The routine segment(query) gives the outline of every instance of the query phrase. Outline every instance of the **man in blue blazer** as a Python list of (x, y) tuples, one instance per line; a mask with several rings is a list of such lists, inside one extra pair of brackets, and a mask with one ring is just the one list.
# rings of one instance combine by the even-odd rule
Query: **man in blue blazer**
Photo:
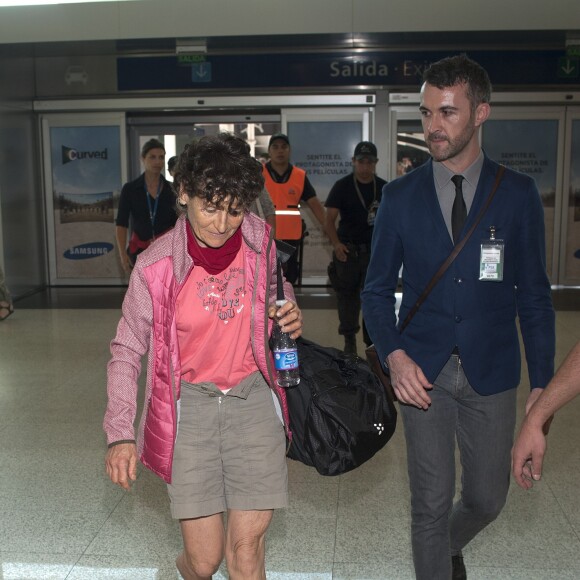
[[(555, 328), (550, 285), (546, 273), (544, 223), (541, 199), (533, 179), (507, 168), (494, 198), (472, 236), (402, 333), (399, 327), (437, 270), (470, 228), (493, 187), (499, 165), (488, 158), (479, 146), (479, 130), (490, 114), (491, 85), (487, 73), (480, 65), (463, 55), (442, 59), (425, 72), (420, 105), (424, 135), (432, 160), (385, 186), (373, 233), (370, 263), (362, 296), (364, 318), (380, 358), (391, 377), (405, 428), (412, 506), (412, 541), (415, 570), (418, 580), (443, 580), (467, 578), (461, 550), (478, 532), (497, 517), (506, 500), (510, 474), (510, 456), (516, 417), (516, 388), (520, 380), (520, 355), (516, 317), (520, 324), (528, 368), (531, 390), (526, 407), (527, 411), (550, 380), (554, 371)], [(457, 440), (462, 466), (462, 494), (453, 506), (455, 475), (455, 444)], [(398, 324), (395, 309), (395, 297), (401, 265), (403, 292)]]

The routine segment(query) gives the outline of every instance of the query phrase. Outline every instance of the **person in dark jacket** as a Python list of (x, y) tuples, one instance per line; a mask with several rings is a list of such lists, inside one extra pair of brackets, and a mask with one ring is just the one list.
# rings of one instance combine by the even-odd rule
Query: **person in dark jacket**
[[(333, 247), (333, 257), (328, 269), (330, 281), (337, 295), (339, 322), (338, 332), (345, 337), (345, 353), (357, 354), (356, 335), (360, 329), (360, 293), (363, 287), (370, 256), (370, 248), (374, 223), (381, 197), (381, 190), (387, 182), (375, 173), (378, 160), (376, 145), (367, 141), (362, 141), (356, 145), (352, 159), (353, 172), (337, 181), (330, 191), (325, 204), (326, 210), (326, 232)], [(363, 339), (366, 345), (370, 347), (371, 342), (363, 320)], [(340, 215), (338, 229), (335, 222)]]
[[(501, 512), (507, 498), (516, 415), (516, 388), (520, 381), (521, 368), (517, 318), (525, 347), (530, 386), (527, 409), (531, 407), (553, 376), (555, 345), (555, 319), (546, 267), (543, 205), (536, 184), (530, 176), (506, 169), (491, 203), (470, 238), (401, 334), (400, 327), (436, 272), (470, 230), (494, 186), (501, 166), (484, 155), (479, 142), (480, 129), (490, 114), (491, 83), (485, 69), (462, 54), (436, 62), (425, 72), (419, 106), (425, 138), (432, 160), (385, 185), (373, 232), (370, 262), (362, 295), (364, 320), (384, 367), (388, 367), (404, 424), (411, 495), (413, 559), (418, 580), (460, 580), (467, 577), (461, 550)], [(462, 464), (462, 489), (460, 498), (454, 503), (456, 441)], [(397, 322), (395, 304), (401, 266), (403, 291)]]
[[(144, 173), (135, 180), (124, 185), (121, 192), (116, 220), (116, 236), (119, 253), (123, 269), (126, 273), (130, 272), (135, 263), (137, 255), (149, 246), (153, 240), (172, 228), (175, 224), (177, 217), (175, 206), (175, 195), (170, 183), (165, 179), (162, 173), (165, 165), (165, 149), (163, 144), (156, 139), (151, 139), (142, 146), (141, 157), (145, 169)], [(129, 241), (127, 236), (130, 227), (132, 231)]]

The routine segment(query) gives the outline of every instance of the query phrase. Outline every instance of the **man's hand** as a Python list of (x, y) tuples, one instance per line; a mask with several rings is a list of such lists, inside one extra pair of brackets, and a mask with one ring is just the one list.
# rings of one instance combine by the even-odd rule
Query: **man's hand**
[(339, 242), (334, 246), (334, 250), (337, 260), (338, 260), (342, 262), (346, 262), (347, 260), (347, 255), (349, 251), (346, 245), (340, 242)]
[(387, 362), (389, 369), (393, 388), (399, 402), (415, 406), (425, 410), (429, 408), (431, 400), (425, 389), (432, 389), (432, 386), (427, 379), (418, 365), (402, 350), (398, 349), (389, 354), (387, 358)]
[(524, 489), (530, 489), (534, 481), (538, 481), (541, 479), (543, 460), (546, 450), (546, 440), (541, 425), (537, 425), (527, 419), (525, 419), (512, 451), (512, 473), (517, 484)]
[(108, 449), (105, 460), (106, 471), (112, 482), (119, 485), (126, 490), (130, 490), (130, 482), (136, 481), (137, 471), (137, 452), (135, 443), (122, 443), (113, 446)]
[(525, 410), (526, 416), (512, 449), (512, 472), (517, 484), (524, 489), (530, 489), (535, 481), (540, 481), (542, 472), (543, 460), (547, 447), (546, 438), (553, 418), (553, 414), (545, 422), (542, 416), (542, 412), (538, 413), (539, 408), (534, 409), (534, 405), (541, 405), (537, 401), (545, 390), (540, 388), (536, 388), (531, 390), (526, 403)]

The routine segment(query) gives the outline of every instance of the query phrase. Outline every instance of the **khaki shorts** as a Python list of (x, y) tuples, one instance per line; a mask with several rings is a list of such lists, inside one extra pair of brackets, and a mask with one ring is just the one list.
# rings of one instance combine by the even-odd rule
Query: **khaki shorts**
[(224, 395), (213, 382), (193, 384), (183, 381), (181, 385), (180, 414), (172, 468), (172, 483), (168, 485), (172, 518), (187, 519), (201, 517), (223, 512), (228, 509), (243, 510), (262, 510), (286, 507), (288, 502), (286, 456), (286, 440), (283, 426), (276, 413), (271, 390), (260, 373), (256, 372)]

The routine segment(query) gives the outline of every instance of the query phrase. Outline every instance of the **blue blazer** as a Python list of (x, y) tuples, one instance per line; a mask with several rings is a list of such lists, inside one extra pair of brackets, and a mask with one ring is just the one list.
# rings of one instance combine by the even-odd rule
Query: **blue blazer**
[[(534, 180), (523, 174), (507, 169), (490, 207), (462, 251), (432, 291), (403, 333), (399, 334), (399, 326), (439, 267), (453, 250), (453, 242), (446, 227), (435, 190), (432, 160), (385, 186), (374, 227), (370, 262), (362, 295), (362, 306), (365, 323), (382, 361), (394, 350), (403, 349), (419, 365), (430, 382), (434, 381), (457, 344), (465, 372), (472, 387), (480, 394), (489, 395), (517, 387), (520, 381), (521, 363), (516, 316), (519, 321), (525, 349), (531, 388), (546, 387), (554, 372), (555, 322), (550, 285), (546, 272), (544, 220), (541, 199)], [(479, 281), (481, 241), (489, 240), (489, 226), (495, 226), (497, 238), (505, 242), (503, 282)], [(486, 156), (475, 195), (462, 234), (469, 230), (492, 188), (499, 165)], [(395, 312), (395, 294), (402, 265), (403, 294), (398, 323)]]

